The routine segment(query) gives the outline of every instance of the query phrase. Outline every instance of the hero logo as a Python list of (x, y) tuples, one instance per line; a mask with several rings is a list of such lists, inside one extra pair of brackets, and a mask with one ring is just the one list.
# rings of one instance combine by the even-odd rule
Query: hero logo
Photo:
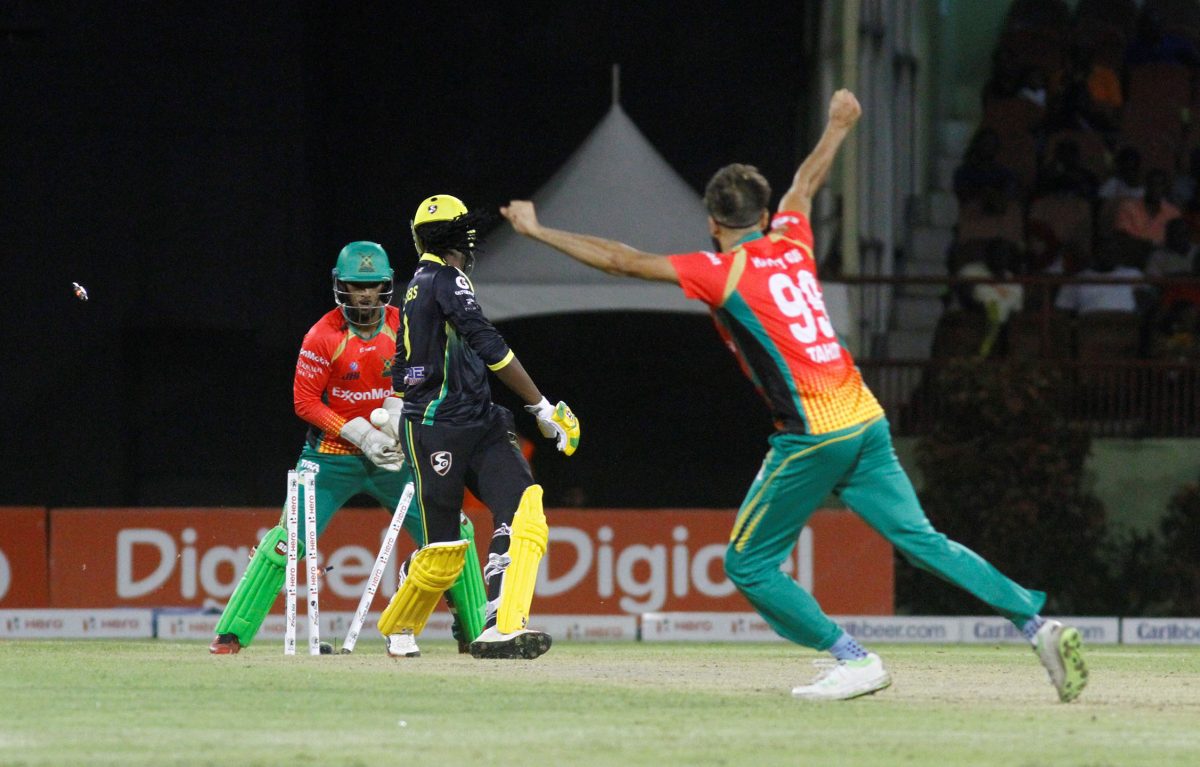
[(433, 469), (438, 475), (445, 476), (448, 472), (452, 463), (452, 454), (448, 451), (440, 451), (431, 455), (430, 458)]
[(306, 358), (319, 365), (326, 367), (330, 366), (329, 360), (307, 349), (301, 349), (300, 354), (300, 358)]
[(332, 397), (349, 402), (360, 402), (368, 400), (382, 400), (394, 393), (391, 388), (375, 388), (368, 391), (355, 391), (335, 386), (331, 391)]

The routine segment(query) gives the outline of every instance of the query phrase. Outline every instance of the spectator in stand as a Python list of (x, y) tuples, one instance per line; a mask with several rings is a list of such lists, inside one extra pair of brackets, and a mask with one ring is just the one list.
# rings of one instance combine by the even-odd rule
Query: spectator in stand
[(1174, 180), (1170, 197), (1171, 201), (1182, 210), (1195, 209), (1197, 202), (1197, 193), (1200, 188), (1200, 147), (1194, 147), (1189, 154), (1187, 173), (1180, 173)]
[(1190, 228), (1184, 218), (1175, 218), (1166, 224), (1164, 244), (1151, 253), (1144, 270), (1148, 277), (1167, 277), (1175, 275), (1187, 275), (1191, 273), (1199, 249), (1191, 240)]
[(1017, 96), (1030, 102), (1044, 109), (1047, 105), (1047, 90), (1045, 73), (1039, 67), (1029, 67), (1024, 70), (1017, 92)]
[(1147, 172), (1144, 193), (1141, 199), (1127, 198), (1120, 201), (1117, 205), (1114, 226), (1115, 231), (1145, 242), (1160, 246), (1164, 243), (1167, 223), (1180, 217), (1180, 210), (1166, 199), (1171, 180), (1166, 171), (1157, 168)]
[(989, 210), (999, 202), (1019, 197), (1019, 183), (1014, 173), (997, 161), (1001, 144), (999, 134), (989, 126), (979, 129), (973, 138), (962, 163), (954, 172), (953, 183), (954, 191), (962, 207), (976, 202)]
[(1109, 134), (1115, 132), (1118, 126), (1119, 110), (1122, 102), (1119, 77), (1111, 68), (1094, 61), (1093, 51), (1082, 45), (1074, 45), (1071, 50), (1067, 67), (1061, 72), (1061, 79), (1051, 91), (1059, 94), (1042, 126), (1043, 132), (1048, 136), (1060, 130), (1086, 130)]
[(1185, 282), (1166, 286), (1162, 293), (1161, 305), (1168, 308), (1168, 313), (1176, 304), (1185, 303), (1200, 307), (1200, 253), (1193, 260), (1190, 271), (1187, 276), (1195, 279)]
[(1170, 305), (1159, 325), (1159, 331), (1151, 341), (1151, 355), (1156, 358), (1175, 362), (1195, 364), (1200, 361), (1200, 304), (1189, 301), (1179, 300)]
[(1086, 87), (1093, 109), (1103, 117), (1105, 123), (1110, 126), (1118, 125), (1120, 112), (1123, 106), (1123, 94), (1120, 76), (1111, 66), (1096, 59), (1093, 52), (1081, 47), (1081, 56), (1086, 58)]
[(998, 46), (994, 52), (991, 69), (991, 76), (984, 86), (982, 93), (982, 99), (985, 106), (989, 101), (1008, 98), (1015, 96), (1020, 88), (1022, 71), (1020, 61), (1014, 51), (1004, 46)]
[[(1024, 292), (1020, 283), (981, 283), (968, 286), (969, 291), (964, 291), (963, 302), (966, 308), (983, 310), (987, 317), (987, 331), (978, 353), (980, 357), (987, 357), (999, 342), (999, 351), (1003, 352), (1008, 319), (1013, 313), (1021, 310), (1024, 302)], [(965, 264), (956, 276), (965, 278), (1000, 280), (1011, 278), (1019, 255), (1017, 247), (1009, 241), (997, 238), (988, 242), (983, 263), (976, 261)]]
[(1095, 175), (1081, 162), (1079, 143), (1071, 139), (1063, 139), (1055, 145), (1052, 155), (1043, 166), (1039, 173), (1036, 189), (1037, 193), (1050, 194), (1067, 194), (1092, 200), (1096, 199), (1099, 182)]
[(1155, 62), (1177, 63), (1192, 66), (1200, 66), (1200, 55), (1194, 43), (1182, 36), (1165, 31), (1159, 10), (1146, 5), (1139, 16), (1135, 35), (1126, 51), (1125, 62), (1125, 69), (1141, 64)]
[(1105, 181), (1098, 190), (1099, 197), (1106, 200), (1110, 200), (1128, 197), (1141, 198), (1145, 192), (1142, 180), (1141, 155), (1135, 147), (1126, 146), (1119, 150), (1116, 156), (1114, 174)]
[[(1056, 308), (1080, 314), (1096, 311), (1118, 311), (1136, 313), (1140, 307), (1136, 294), (1137, 285), (1129, 283), (1091, 284), (1067, 283), (1062, 286), (1055, 301)], [(1140, 279), (1145, 276), (1141, 270), (1133, 267), (1117, 265), (1121, 247), (1117, 241), (1110, 240), (1100, 244), (1094, 252), (1090, 266), (1077, 273), (1076, 277), (1080, 279)]]

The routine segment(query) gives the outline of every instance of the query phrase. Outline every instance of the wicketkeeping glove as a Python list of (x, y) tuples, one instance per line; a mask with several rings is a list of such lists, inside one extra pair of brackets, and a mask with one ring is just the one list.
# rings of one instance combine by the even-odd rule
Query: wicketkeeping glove
[(404, 431), (403, 414), (404, 401), (400, 397), (390, 396), (385, 399), (382, 407), (389, 412), (390, 422), (386, 427), (381, 427), (381, 431), (387, 436), (392, 438), (398, 447), (400, 436)]
[(340, 436), (360, 449), (366, 457), (379, 467), (389, 471), (400, 471), (403, 459), (395, 447), (395, 441), (371, 425), (367, 418), (357, 417), (346, 422), (340, 432)]
[(544, 397), (538, 404), (525, 406), (526, 411), (535, 416), (539, 430), (544, 437), (555, 438), (558, 450), (568, 456), (572, 455), (578, 447), (580, 439), (580, 423), (569, 407), (562, 401), (552, 406)]

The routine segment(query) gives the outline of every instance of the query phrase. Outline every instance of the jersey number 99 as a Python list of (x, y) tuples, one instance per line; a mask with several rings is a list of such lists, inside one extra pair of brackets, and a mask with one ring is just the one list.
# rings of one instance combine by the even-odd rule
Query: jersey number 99
[(768, 287), (781, 313), (787, 318), (800, 318), (797, 322), (789, 323), (789, 328), (796, 339), (802, 343), (809, 344), (817, 340), (818, 332), (825, 337), (831, 339), (835, 337), (834, 330), (826, 312), (820, 289), (815, 278), (810, 272), (802, 270), (797, 274), (797, 283), (786, 274), (780, 273), (773, 274), (768, 281)]

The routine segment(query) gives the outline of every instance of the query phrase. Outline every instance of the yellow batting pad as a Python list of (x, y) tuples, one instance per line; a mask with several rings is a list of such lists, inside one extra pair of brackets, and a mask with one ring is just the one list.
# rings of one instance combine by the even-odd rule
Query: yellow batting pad
[(548, 545), (548, 527), (542, 505), (543, 488), (535, 483), (525, 490), (513, 519), (509, 550), (510, 563), (504, 573), (497, 612), (497, 630), (506, 634), (526, 628), (540, 561)]
[(464, 566), (465, 556), (469, 543), (464, 540), (430, 544), (420, 549), (413, 557), (409, 564), (406, 577), (378, 621), (377, 628), (386, 636), (408, 629), (415, 635), (420, 634), (442, 595), (458, 578)]

